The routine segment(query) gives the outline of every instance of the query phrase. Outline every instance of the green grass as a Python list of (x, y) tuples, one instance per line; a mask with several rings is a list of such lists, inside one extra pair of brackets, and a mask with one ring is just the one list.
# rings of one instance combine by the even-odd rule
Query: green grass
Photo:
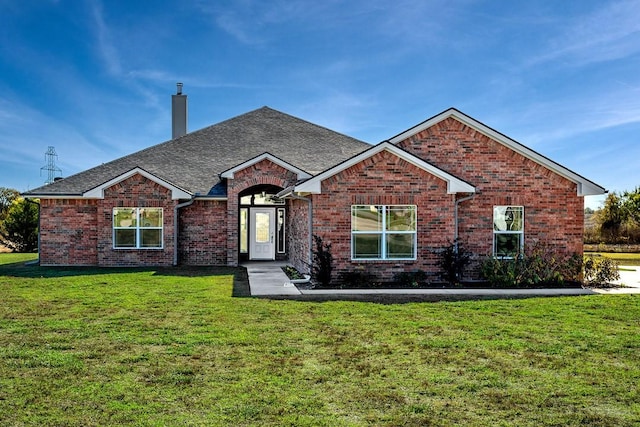
[(108, 425), (273, 426), (631, 426), (640, 423), (640, 298), (634, 295), (400, 304), (334, 301), (320, 303), (231, 297), (235, 269), (144, 270), (58, 269), (23, 266), (24, 259), (11, 254), (0, 256), (0, 333), (0, 425), (30, 426), (53, 425), (88, 426)]
[(621, 265), (626, 266), (640, 266), (640, 253), (619, 253), (597, 252), (586, 252), (585, 256), (591, 255), (604, 257), (612, 259), (616, 261)]

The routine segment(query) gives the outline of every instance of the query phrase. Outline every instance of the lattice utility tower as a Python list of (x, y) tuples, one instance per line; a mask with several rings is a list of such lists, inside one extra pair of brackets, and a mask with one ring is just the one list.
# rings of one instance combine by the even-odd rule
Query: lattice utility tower
[(56, 173), (59, 173), (58, 177), (62, 175), (62, 170), (56, 166), (57, 154), (54, 146), (49, 146), (45, 154), (46, 165), (40, 168), (41, 174), (42, 177), (42, 171), (47, 171), (47, 179), (44, 184), (49, 184), (55, 181)]

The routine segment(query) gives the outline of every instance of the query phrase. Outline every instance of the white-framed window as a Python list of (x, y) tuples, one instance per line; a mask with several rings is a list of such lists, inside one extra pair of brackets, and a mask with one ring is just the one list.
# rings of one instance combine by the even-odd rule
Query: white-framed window
[(285, 243), (286, 231), (285, 227), (286, 223), (286, 215), (285, 208), (277, 208), (277, 237), (276, 239), (277, 253), (282, 254), (286, 252), (286, 245)]
[(119, 208), (113, 208), (113, 247), (117, 249), (161, 249), (163, 246), (163, 208)]
[(523, 252), (524, 248), (524, 206), (494, 206), (493, 211), (493, 254), (495, 257), (508, 258), (512, 258), (517, 256)]
[(416, 260), (417, 222), (417, 211), (415, 205), (352, 205), (351, 210), (351, 255), (353, 260)]

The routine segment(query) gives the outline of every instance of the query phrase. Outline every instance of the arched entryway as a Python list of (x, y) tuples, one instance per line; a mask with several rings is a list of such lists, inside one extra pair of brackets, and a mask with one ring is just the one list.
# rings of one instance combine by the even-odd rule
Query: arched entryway
[(242, 191), (239, 195), (239, 231), (238, 235), (239, 260), (267, 260), (286, 259), (286, 238), (285, 234), (286, 218), (286, 207), (285, 200), (276, 198), (276, 194), (283, 189), (273, 185), (257, 185)]

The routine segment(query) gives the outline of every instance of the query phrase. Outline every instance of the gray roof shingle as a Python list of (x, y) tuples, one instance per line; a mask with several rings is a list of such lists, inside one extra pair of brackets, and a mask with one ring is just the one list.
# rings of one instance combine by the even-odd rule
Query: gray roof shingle
[(220, 173), (266, 152), (312, 175), (317, 174), (371, 147), (369, 144), (267, 107), (258, 109), (123, 157), (28, 192), (27, 196), (49, 196), (79, 195), (135, 168), (139, 167), (168, 182), (193, 194), (207, 194), (220, 183)]

